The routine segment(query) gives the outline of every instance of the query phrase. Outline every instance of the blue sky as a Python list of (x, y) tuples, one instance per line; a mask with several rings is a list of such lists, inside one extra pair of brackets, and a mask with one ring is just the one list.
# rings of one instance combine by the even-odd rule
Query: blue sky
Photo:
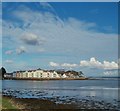
[(2, 7), (3, 11), (2, 21), (3, 37), (2, 45), (3, 53), (3, 58), (2, 65), (6, 68), (9, 73), (15, 70), (24, 70), (40, 68), (47, 69), (58, 69), (75, 70), (79, 71), (80, 69), (87, 76), (103, 76), (107, 75), (112, 76), (116, 76), (118, 67), (117, 60), (118, 51), (117, 46), (118, 46), (117, 41), (117, 34), (118, 16), (117, 3), (94, 3), (96, 2), (91, 3), (87, 2), (71, 3), (42, 3), (37, 2), (35, 3), (26, 3), (13, 3), (3, 3)]

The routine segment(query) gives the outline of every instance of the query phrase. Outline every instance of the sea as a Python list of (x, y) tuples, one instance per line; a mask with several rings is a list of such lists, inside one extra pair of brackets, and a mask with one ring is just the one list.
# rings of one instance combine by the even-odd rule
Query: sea
[(61, 103), (62, 103), (69, 100), (72, 101), (77, 101), (86, 99), (99, 101), (103, 101), (108, 102), (114, 104), (114, 102), (119, 102), (119, 87), (118, 89), (119, 83), (119, 79), (115, 78), (104, 78), (106, 79), (101, 78), (103, 79), (91, 80), (46, 80), (42, 81), (26, 80), (2, 80), (2, 94), (5, 95), (13, 96), (17, 98), (35, 98), (46, 99), (55, 100), (56, 98), (56, 102)]

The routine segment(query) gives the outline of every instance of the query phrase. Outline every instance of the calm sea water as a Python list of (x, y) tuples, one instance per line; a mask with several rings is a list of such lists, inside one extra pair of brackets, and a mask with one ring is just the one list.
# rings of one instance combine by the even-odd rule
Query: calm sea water
[(83, 99), (88, 98), (88, 99), (103, 100), (109, 102), (113, 102), (113, 101), (118, 99), (118, 81), (117, 79), (111, 80), (107, 79), (105, 80), (58, 80), (42, 81), (38, 81), (14, 80), (3, 80), (2, 82), (2, 86), (3, 94), (8, 95), (10, 95), (23, 98), (50, 98), (57, 97), (62, 99), (67, 98)]

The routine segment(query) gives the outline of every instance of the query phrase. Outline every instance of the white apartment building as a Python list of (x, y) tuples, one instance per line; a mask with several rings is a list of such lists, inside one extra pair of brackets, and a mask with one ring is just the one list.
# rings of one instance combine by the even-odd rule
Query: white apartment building
[(21, 78), (61, 78), (59, 74), (55, 71), (51, 70), (50, 71), (46, 70), (48, 71), (44, 70), (31, 70), (27, 71), (16, 71), (18, 72), (14, 73), (14, 77)]

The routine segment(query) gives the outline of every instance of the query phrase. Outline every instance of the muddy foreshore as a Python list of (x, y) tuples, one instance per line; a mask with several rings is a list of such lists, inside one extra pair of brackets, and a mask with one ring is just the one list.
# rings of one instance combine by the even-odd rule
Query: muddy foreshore
[[(17, 110), (23, 111), (21, 110), (28, 111), (58, 111), (58, 110), (62, 111), (71, 110), (69, 111), (74, 111), (75, 108), (76, 110), (76, 105), (74, 104), (56, 104), (55, 102), (48, 100), (41, 99), (31, 98), (17, 98), (10, 96), (3, 96), (3, 98), (5, 98), (9, 100), (10, 100), (11, 103), (19, 109)], [(4, 109), (1, 111), (12, 110), (10, 111), (15, 110), (17, 109), (15, 109)]]
[[(45, 99), (29, 98), (17, 98), (10, 96), (3, 96), (3, 98), (7, 98), (13, 105), (17, 107), (19, 111), (85, 111), (89, 110), (94, 111), (119, 111), (118, 108), (109, 103), (105, 103), (107, 104), (103, 103), (105, 102), (85, 100), (81, 100), (81, 102), (77, 103), (56, 103), (53, 101)], [(14, 111), (12, 110), (18, 111), (15, 109), (4, 109), (1, 111)]]

